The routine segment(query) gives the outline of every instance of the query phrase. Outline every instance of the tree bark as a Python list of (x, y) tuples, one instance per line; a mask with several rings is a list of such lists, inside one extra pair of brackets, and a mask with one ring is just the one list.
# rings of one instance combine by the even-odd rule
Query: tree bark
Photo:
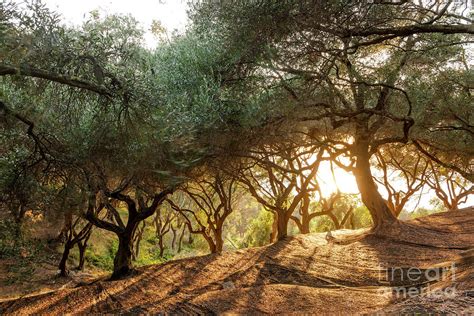
[(223, 243), (222, 232), (222, 228), (220, 227), (221, 228), (217, 228), (215, 232), (215, 252), (217, 253), (221, 253), (223, 249)]
[(334, 230), (338, 230), (342, 227), (341, 226), (338, 219), (332, 212), (333, 211), (329, 212), (328, 211), (327, 215), (331, 220), (333, 222)]
[(302, 222), (301, 229), (300, 233), (303, 234), (309, 234), (310, 232), (310, 222), (309, 218), (302, 218)]
[(73, 215), (72, 212), (69, 210), (68, 210), (64, 213), (64, 217), (63, 226), (57, 237), (55, 239), (56, 241), (60, 241), (61, 242), (68, 238), (67, 237), (69, 231), (72, 224), (73, 218), (72, 219)]
[(359, 138), (356, 141), (354, 145), (354, 152), (356, 159), (356, 163), (354, 173), (357, 185), (361, 195), (361, 199), (370, 212), (372, 218), (374, 231), (398, 221), (380, 194), (374, 180), (371, 172), (369, 148), (368, 140)]
[(217, 253), (217, 249), (216, 244), (212, 239), (211, 237), (206, 235), (207, 234), (202, 234), (203, 238), (204, 237), (208, 244), (209, 248), (211, 254)]
[(84, 269), (85, 259), (85, 254), (87, 247), (88, 241), (91, 235), (92, 231), (92, 226), (89, 231), (85, 236), (83, 240), (78, 242), (79, 254), (79, 263), (77, 269), (77, 270), (81, 271)]
[(58, 267), (60, 271), (60, 275), (61, 277), (65, 277), (69, 275), (67, 268), (67, 262), (70, 252), (70, 248), (71, 250), (72, 246), (69, 241), (67, 241), (64, 246), (64, 248), (61, 260)]
[(350, 227), (353, 231), (355, 228), (354, 215), (353, 211), (350, 216)]
[(278, 224), (278, 217), (277, 213), (273, 213), (273, 220), (271, 229), (272, 229), (270, 234), (270, 238), (269, 242), (272, 243), (276, 241), (277, 240)]
[(85, 242), (80, 242), (78, 243), (79, 255), (79, 262), (77, 268), (77, 270), (81, 271), (84, 269), (85, 259), (85, 252), (87, 247), (87, 243)]
[(163, 236), (160, 236), (158, 240), (159, 250), (159, 257), (163, 257), (164, 255), (164, 249)]
[(183, 225), (183, 228), (180, 236), (178, 240), (178, 247), (177, 252), (180, 253), (182, 249), (182, 244), (183, 238), (185, 233), (186, 225)]
[(140, 245), (143, 235), (145, 228), (146, 222), (144, 221), (142, 221), (142, 225), (140, 228), (138, 224), (137, 227), (137, 228), (134, 234), (132, 245), (133, 245), (132, 254), (132, 260), (135, 261), (138, 259), (140, 252)]
[(172, 225), (173, 224), (169, 224), (172, 226), (170, 228), (172, 232), (172, 236), (171, 247), (172, 250), (175, 250), (175, 245), (177, 232)]
[(27, 209), (23, 204), (20, 204), (18, 208), (18, 212), (14, 212), (13, 215), (14, 220), (17, 225), (15, 226), (20, 227), (23, 223), (23, 222)]
[(289, 218), (286, 217), (283, 211), (282, 211), (278, 213), (277, 218), (277, 239), (278, 241), (282, 240), (288, 236), (288, 226)]
[(309, 212), (310, 199), (308, 193), (306, 193), (303, 198), (301, 209), (301, 222), (300, 233), (302, 234), (306, 234), (310, 233), (310, 224), (311, 218)]
[(132, 270), (132, 251), (133, 247), (132, 242), (132, 235), (128, 228), (125, 232), (119, 235), (119, 245), (114, 260), (114, 264), (113, 273), (110, 279), (118, 279), (129, 274)]

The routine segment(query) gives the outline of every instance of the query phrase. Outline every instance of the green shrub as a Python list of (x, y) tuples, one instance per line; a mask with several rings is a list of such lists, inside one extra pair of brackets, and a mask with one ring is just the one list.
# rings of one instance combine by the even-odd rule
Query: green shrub
[(271, 229), (272, 231), (273, 214), (272, 213), (262, 209), (258, 214), (258, 216), (251, 221), (242, 241), (240, 247), (244, 248), (249, 247), (262, 246), (269, 243), (270, 239)]
[(114, 258), (118, 248), (118, 240), (112, 240), (106, 249), (105, 253), (97, 253), (93, 247), (88, 247), (86, 251), (86, 260), (91, 264), (100, 269), (109, 271), (113, 269), (114, 262)]
[(36, 240), (27, 238), (23, 235), (21, 227), (18, 226), (18, 224), (11, 220), (0, 220), (0, 258), (4, 258), (19, 257), (24, 258), (34, 256), (41, 252), (44, 246), (43, 242)]

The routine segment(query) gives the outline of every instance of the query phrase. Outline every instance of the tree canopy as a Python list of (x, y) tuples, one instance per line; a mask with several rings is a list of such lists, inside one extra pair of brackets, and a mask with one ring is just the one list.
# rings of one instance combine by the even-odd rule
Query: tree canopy
[[(224, 222), (235, 214), (234, 196), (255, 201), (274, 215), (273, 234), (284, 240), (292, 220), (301, 233), (309, 233), (312, 219), (326, 215), (337, 229), (345, 227), (359, 214), (348, 197), (341, 197), (339, 190), (328, 197), (321, 194), (321, 185), (316, 178), (323, 160), (354, 175), (362, 202), (370, 213), (374, 234), (398, 226), (398, 217), (408, 201), (425, 185), (431, 187), (447, 207), (454, 208), (473, 192), (474, 104), (472, 97), (472, 20), (451, 3), (398, 1), (351, 2), (342, 1), (202, 1), (189, 5), (190, 24), (185, 32), (161, 41), (155, 49), (146, 48), (138, 22), (130, 15), (101, 15), (94, 11), (81, 26), (64, 26), (59, 16), (39, 1), (30, 1), (20, 5), (9, 1), (1, 5), (0, 81), (1, 145), (0, 184), (2, 208), (20, 223), (27, 210), (74, 214), (77, 221), (65, 220), (70, 248), (89, 234), (92, 226), (112, 232), (119, 239), (113, 277), (120, 277), (132, 270), (133, 246), (140, 244), (135, 233), (154, 215), (159, 239), (176, 224), (184, 230), (204, 236), (212, 252), (222, 252)], [(407, 184), (407, 191), (395, 190), (387, 173), (396, 169)], [(382, 195), (377, 184), (387, 187), (388, 197)], [(448, 194), (441, 180), (447, 180)]]

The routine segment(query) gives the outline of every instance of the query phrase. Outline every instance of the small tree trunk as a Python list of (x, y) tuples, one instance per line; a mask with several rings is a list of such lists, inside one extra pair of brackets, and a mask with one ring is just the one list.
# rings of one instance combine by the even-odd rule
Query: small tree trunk
[(303, 198), (302, 204), (301, 207), (301, 219), (299, 227), (301, 235), (302, 234), (306, 234), (310, 233), (310, 219), (309, 212), (310, 198), (308, 193), (306, 193)]
[(300, 233), (303, 234), (309, 234), (310, 232), (310, 221), (308, 217), (302, 217), (301, 222), (301, 229)]
[(210, 236), (205, 235), (207, 234), (202, 234), (205, 239), (207, 242), (209, 247), (210, 253), (215, 254), (213, 253), (217, 253), (217, 249), (216, 245)]
[(217, 253), (221, 253), (223, 249), (223, 243), (222, 231), (222, 227), (220, 227), (216, 229), (215, 234), (215, 252)]
[(446, 201), (448, 202), (444, 204), (447, 206), (448, 210), (453, 211), (460, 209), (458, 207), (459, 200), (458, 202), (456, 198), (454, 199), (450, 200), (452, 201)]
[(91, 235), (92, 231), (93, 230), (90, 230), (85, 237), (83, 241), (79, 241), (78, 243), (79, 253), (79, 263), (77, 269), (77, 270), (81, 271), (84, 269), (85, 259), (85, 254), (87, 247), (88, 241)]
[(276, 213), (274, 213), (273, 216), (273, 220), (271, 229), (272, 229), (270, 234), (270, 238), (269, 242), (272, 243), (276, 241), (277, 240), (278, 224), (278, 217)]
[(183, 228), (180, 236), (178, 240), (178, 248), (177, 252), (180, 253), (182, 249), (182, 241), (185, 233), (186, 225), (183, 225)]
[(403, 209), (403, 205), (398, 205), (398, 206), (394, 208), (394, 216), (398, 218), (398, 217), (402, 211)]
[(142, 221), (142, 225), (137, 224), (137, 227), (135, 231), (132, 243), (133, 247), (132, 254), (132, 260), (135, 261), (138, 259), (140, 251), (140, 245), (143, 235), (145, 229), (146, 223), (145, 221)]
[(67, 269), (67, 261), (70, 253), (70, 249), (72, 248), (71, 242), (67, 241), (64, 246), (64, 248), (61, 260), (58, 267), (60, 271), (60, 276), (63, 277), (64, 277), (68, 276), (69, 273)]
[(177, 230), (175, 229), (171, 226), (170, 228), (172, 232), (172, 236), (171, 247), (172, 250), (175, 250), (175, 245), (177, 234)]
[(280, 211), (277, 216), (277, 240), (282, 240), (288, 236), (288, 220), (283, 211)]
[(23, 223), (24, 218), (27, 210), (27, 208), (21, 203), (19, 207), (18, 208), (18, 212), (17, 212), (13, 214), (14, 220), (17, 225), (15, 226), (20, 230)]
[(162, 257), (164, 256), (164, 249), (163, 236), (160, 236), (158, 240), (159, 250), (160, 250), (159, 252), (159, 256)]
[(81, 271), (84, 269), (85, 259), (85, 253), (87, 245), (85, 242), (80, 242), (78, 243), (79, 253), (79, 262), (77, 268), (77, 270)]
[(350, 218), (350, 226), (353, 231), (355, 229), (354, 214), (355, 213), (351, 213)]
[(134, 261), (138, 259), (140, 251), (140, 247), (141, 237), (138, 237), (138, 238), (135, 244), (134, 248), (132, 252), (133, 254), (133, 258), (132, 258)]
[(327, 215), (331, 220), (333, 224), (334, 228), (334, 230), (337, 230), (341, 228), (341, 226), (337, 217), (331, 212), (327, 213)]
[(68, 233), (71, 227), (73, 219), (73, 215), (71, 211), (68, 210), (64, 215), (64, 219), (63, 226), (60, 232), (56, 238), (55, 237), (56, 240), (61, 242), (67, 238), (68, 238)]

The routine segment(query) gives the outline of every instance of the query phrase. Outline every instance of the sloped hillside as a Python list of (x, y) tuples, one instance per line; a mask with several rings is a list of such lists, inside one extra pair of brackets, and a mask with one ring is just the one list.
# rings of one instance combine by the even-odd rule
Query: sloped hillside
[(173, 313), (281, 313), (304, 312), (353, 314), (358, 313), (393, 312), (443, 312), (474, 313), (474, 209), (442, 213), (404, 223), (383, 236), (368, 235), (356, 241), (340, 241), (347, 232), (340, 231), (334, 235), (338, 241), (326, 240), (326, 234), (301, 235), (269, 246), (175, 261), (160, 265), (144, 267), (136, 275), (121, 281), (98, 281), (88, 285), (0, 303), (0, 314), (17, 314), (150, 313), (166, 312)]

